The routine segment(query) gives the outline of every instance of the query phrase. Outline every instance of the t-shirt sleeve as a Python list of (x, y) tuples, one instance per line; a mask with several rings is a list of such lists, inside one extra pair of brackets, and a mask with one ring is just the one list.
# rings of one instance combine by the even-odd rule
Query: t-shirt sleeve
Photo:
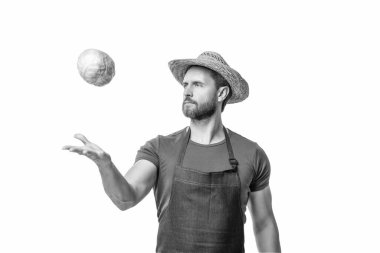
[(158, 169), (159, 165), (159, 157), (158, 153), (159, 147), (159, 137), (157, 136), (157, 137), (152, 139), (148, 141), (142, 146), (140, 148), (137, 152), (136, 159), (135, 157), (135, 162), (139, 161), (140, 160), (146, 160), (150, 161), (154, 164), (155, 164)]
[(252, 180), (249, 187), (251, 192), (256, 191), (262, 190), (263, 189), (269, 185), (269, 181), (271, 170), (269, 159), (264, 151), (261, 147), (258, 147), (255, 153), (254, 166), (254, 171)]

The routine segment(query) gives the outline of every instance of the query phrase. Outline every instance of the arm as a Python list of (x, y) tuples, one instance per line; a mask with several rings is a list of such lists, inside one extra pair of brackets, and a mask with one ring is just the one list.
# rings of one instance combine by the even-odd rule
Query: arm
[(105, 152), (98, 146), (92, 142), (88, 141), (86, 137), (80, 134), (76, 134), (74, 137), (80, 140), (84, 143), (84, 146), (65, 146), (62, 148), (88, 157), (98, 166), (102, 179), (103, 186), (106, 193), (117, 207), (121, 210), (126, 210), (134, 206), (142, 200), (149, 192), (153, 186), (156, 180), (157, 168), (152, 162), (145, 160), (141, 160), (137, 161), (124, 177), (122, 175), (113, 163), (109, 154)]
[(132, 168), (130, 168), (124, 178), (110, 159), (104, 163), (97, 164), (101, 175), (104, 189), (106, 193), (117, 207), (121, 210), (126, 210), (138, 204), (149, 192), (155, 183), (157, 167), (152, 162), (145, 160), (140, 160), (135, 163)]
[(252, 219), (254, 232), (256, 240), (257, 247), (260, 252), (281, 252), (280, 242), (279, 237), (279, 232), (272, 208), (272, 199), (269, 185), (263, 189), (255, 192), (250, 192), (249, 196), (248, 205), (251, 215)]

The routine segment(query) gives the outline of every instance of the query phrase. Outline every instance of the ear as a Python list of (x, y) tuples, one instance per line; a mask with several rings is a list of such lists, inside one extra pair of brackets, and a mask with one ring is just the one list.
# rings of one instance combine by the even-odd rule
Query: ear
[(222, 86), (224, 87), (220, 87), (218, 91), (218, 102), (222, 102), (225, 98), (226, 99), (230, 91), (228, 86)]

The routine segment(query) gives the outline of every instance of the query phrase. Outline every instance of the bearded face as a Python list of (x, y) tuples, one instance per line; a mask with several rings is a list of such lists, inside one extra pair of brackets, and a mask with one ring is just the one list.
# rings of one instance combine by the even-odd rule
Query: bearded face
[(184, 98), (182, 106), (182, 109), (185, 116), (193, 120), (202, 120), (210, 117), (216, 112), (218, 104), (217, 90), (215, 82), (213, 78), (210, 70), (206, 68), (198, 66), (192, 66), (186, 73), (183, 80), (184, 94)]
[(190, 98), (189, 97), (185, 98), (185, 99), (182, 106), (182, 110), (185, 116), (191, 119), (199, 121), (210, 117), (215, 113), (217, 106), (217, 97), (215, 93), (214, 96), (206, 102), (197, 103)]

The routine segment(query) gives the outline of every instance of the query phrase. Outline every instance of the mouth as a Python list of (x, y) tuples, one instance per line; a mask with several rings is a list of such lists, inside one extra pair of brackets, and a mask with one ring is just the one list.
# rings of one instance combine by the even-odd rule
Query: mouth
[(187, 100), (183, 101), (183, 104), (197, 104), (195, 102)]
[(195, 105), (195, 103), (189, 102), (185, 102), (184, 101), (183, 106), (186, 106)]

